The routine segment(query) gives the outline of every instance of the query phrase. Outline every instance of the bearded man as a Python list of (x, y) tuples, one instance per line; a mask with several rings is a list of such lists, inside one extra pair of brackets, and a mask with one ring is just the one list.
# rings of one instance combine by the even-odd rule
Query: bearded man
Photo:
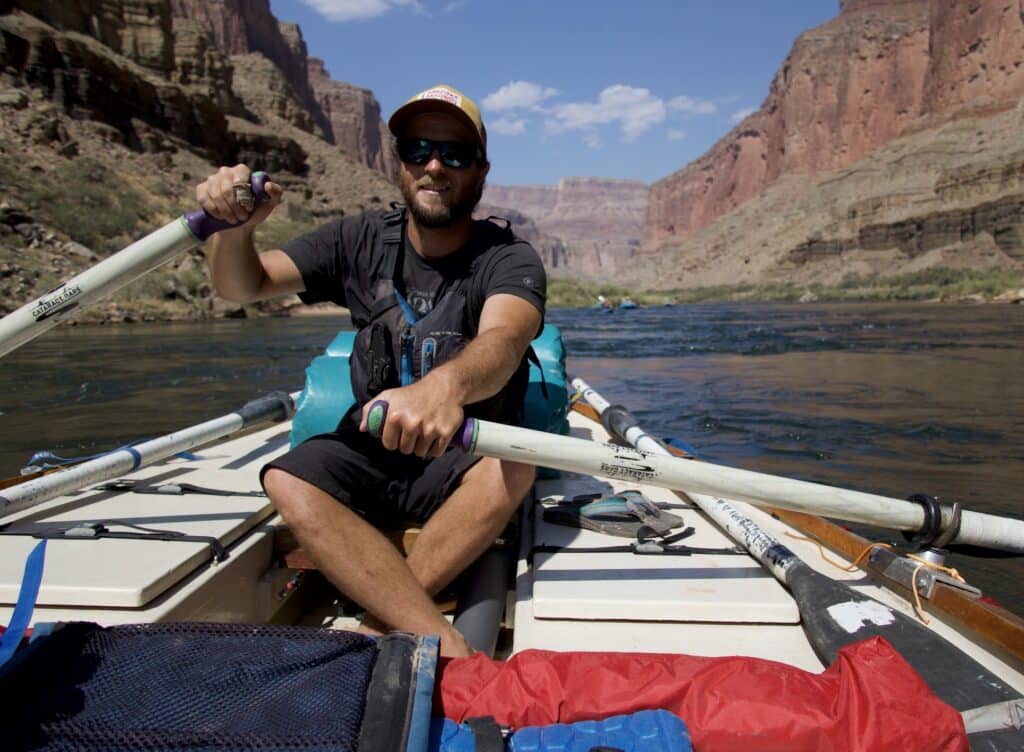
[[(247, 166), (224, 167), (197, 187), (198, 203), (211, 214), (239, 225), (212, 238), (207, 259), (215, 289), (224, 298), (242, 303), (297, 292), (305, 303), (330, 300), (348, 308), (358, 331), (350, 360), (355, 406), (342, 418), (334, 432), (315, 436), (266, 466), (260, 475), (265, 491), (304, 548), (334, 585), (368, 612), (363, 631), (397, 630), (440, 635), (442, 655), (465, 656), (471, 652), (465, 640), (446, 620), (431, 598), (488, 548), (517, 509), (534, 480), (533, 467), (463, 454), (447, 446), (466, 415), (509, 423), (518, 419), (526, 384), (526, 349), (542, 327), (546, 294), (545, 270), (535, 251), (503, 225), (471, 218), (489, 172), (486, 133), (477, 104), (455, 89), (441, 85), (415, 95), (390, 117), (405, 207), (334, 220), (278, 249), (256, 253), (252, 231), (281, 201), (283, 188), (268, 182), (269, 201), (250, 211), (235, 195), (235, 186), (249, 183)], [(414, 548), (405, 559), (380, 531), (412, 522), (423, 526)], [(380, 440), (366, 433), (369, 404), (379, 398), (390, 403)]]

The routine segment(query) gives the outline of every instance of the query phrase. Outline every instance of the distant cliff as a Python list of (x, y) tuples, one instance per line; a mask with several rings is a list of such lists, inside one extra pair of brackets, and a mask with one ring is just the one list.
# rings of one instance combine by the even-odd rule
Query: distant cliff
[(491, 204), (516, 210), (530, 218), (541, 232), (559, 239), (565, 246), (565, 259), (562, 265), (552, 270), (556, 274), (572, 273), (585, 276), (609, 278), (634, 255), (639, 244), (647, 198), (647, 186), (641, 181), (581, 177), (562, 179), (557, 186), (507, 186), (487, 185), (483, 199)]
[(1024, 186), (1017, 161), (1022, 151), (1020, 106), (1024, 93), (1024, 4), (1018, 0), (845, 0), (837, 18), (800, 36), (776, 75), (765, 102), (702, 157), (651, 187), (642, 241), (646, 259), (657, 259), (641, 276), (661, 284), (687, 286), (784, 278), (837, 280), (850, 273), (874, 274), (957, 260), (956, 248), (965, 243), (959, 263), (1013, 263), (1024, 254), (1014, 244), (1019, 236)]

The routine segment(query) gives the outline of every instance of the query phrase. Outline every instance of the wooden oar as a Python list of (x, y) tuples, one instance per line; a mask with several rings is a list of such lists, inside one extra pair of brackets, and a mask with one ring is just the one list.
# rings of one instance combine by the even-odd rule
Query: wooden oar
[[(213, 217), (199, 208), (187, 213), (60, 285), (38, 299), (23, 306), (0, 320), (0, 358), (56, 325), (71, 312), (102, 298), (152, 270), (177, 255), (204, 242), (217, 232), (236, 225)], [(268, 199), (265, 186), (270, 179), (265, 172), (254, 172), (249, 180), (256, 205)]]
[[(814, 570), (727, 501), (718, 497), (689, 492), (685, 495), (748, 551), (790, 591), (799, 609), (804, 629), (815, 652), (827, 666), (834, 661), (840, 647), (874, 636), (886, 638), (917, 671), (939, 697), (960, 711), (992, 703), (1018, 699), (1020, 695), (1001, 679), (953, 645), (913, 619)], [(653, 454), (671, 455), (662, 444), (642, 431), (637, 422), (624, 408), (615, 406), (618, 415), (613, 436), (638, 447), (643, 446)], [(600, 416), (613, 407), (581, 379), (574, 379), (573, 385)], [(601, 420), (607, 429), (611, 421)], [(696, 464), (693, 460), (679, 460)]]
[(5, 489), (0, 494), (0, 517), (34, 506), (87, 485), (112, 479), (193, 448), (233, 434), (257, 423), (271, 420), (280, 421), (291, 417), (294, 412), (294, 404), (300, 393), (273, 392), (249, 402), (234, 412), (130, 447), (118, 449), (107, 454), (60, 471)]
[[(976, 635), (990, 651), (1007, 661), (1019, 671), (1024, 671), (1024, 618), (979, 595), (977, 591), (968, 590), (951, 581), (936, 580), (932, 583), (930, 595), (921, 599), (921, 607), (929, 613), (939, 616), (960, 630)], [(843, 556), (851, 562), (860, 557), (873, 543), (853, 532), (818, 516), (772, 508), (771, 513), (790, 526)], [(871, 574), (888, 588), (907, 601), (914, 600), (913, 582), (921, 576), (915, 574), (918, 563), (883, 548), (875, 548), (869, 556), (863, 556), (857, 566)]]
[[(600, 443), (470, 418), (458, 430), (452, 444), (467, 452), (538, 466), (628, 480), (671, 489), (724, 497), (762, 506), (773, 506), (883, 527), (917, 532), (925, 525), (926, 513), (923, 507), (913, 502), (701, 462), (694, 462), (653, 451), (653, 447), (642, 443), (638, 449)], [(1024, 521), (964, 510), (957, 530), (948, 530), (950, 542), (960, 542), (1024, 553)], [(384, 424), (387, 404), (377, 401), (369, 416), (370, 431), (379, 433)], [(935, 521), (940, 529), (946, 530), (954, 516), (952, 509), (943, 508)]]

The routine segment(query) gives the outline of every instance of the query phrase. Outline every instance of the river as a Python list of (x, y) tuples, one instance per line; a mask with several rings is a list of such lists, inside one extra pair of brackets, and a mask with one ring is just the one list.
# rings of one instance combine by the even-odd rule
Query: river
[[(651, 434), (687, 440), (710, 461), (899, 497), (922, 491), (982, 511), (1024, 518), (1024, 306), (907, 304), (717, 304), (615, 311), (553, 309), (547, 317), (566, 333), (570, 373), (581, 375), (610, 399), (631, 408)], [(64, 455), (89, 454), (165, 433), (227, 412), (272, 389), (301, 389), (304, 367), (349, 320), (338, 315), (295, 318), (57, 328), (5, 358), (0, 371), (0, 478), (16, 474), (34, 451), (46, 449)], [(989, 595), (1024, 615), (1024, 557), (957, 556), (951, 562)]]

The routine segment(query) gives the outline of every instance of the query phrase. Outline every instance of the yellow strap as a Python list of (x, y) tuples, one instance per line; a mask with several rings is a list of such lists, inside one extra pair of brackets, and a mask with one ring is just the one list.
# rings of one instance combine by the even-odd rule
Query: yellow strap
[[(917, 562), (918, 566), (913, 570), (911, 587), (914, 598), (915, 611), (923, 623), (929, 624), (930, 620), (925, 614), (917, 588), (916, 577), (920, 570), (926, 568), (940, 571), (960, 582), (966, 582), (955, 568), (943, 566), (926, 560), (916, 555), (907, 553), (902, 555)], [(812, 538), (785, 531), (787, 536), (794, 539), (812, 543), (817, 546), (821, 558), (829, 564), (844, 571), (854, 571), (865, 556), (875, 548), (893, 549), (892, 544), (882, 543), (871, 543), (848, 565), (843, 565), (830, 558), (825, 552), (824, 548), (820, 542)]]

